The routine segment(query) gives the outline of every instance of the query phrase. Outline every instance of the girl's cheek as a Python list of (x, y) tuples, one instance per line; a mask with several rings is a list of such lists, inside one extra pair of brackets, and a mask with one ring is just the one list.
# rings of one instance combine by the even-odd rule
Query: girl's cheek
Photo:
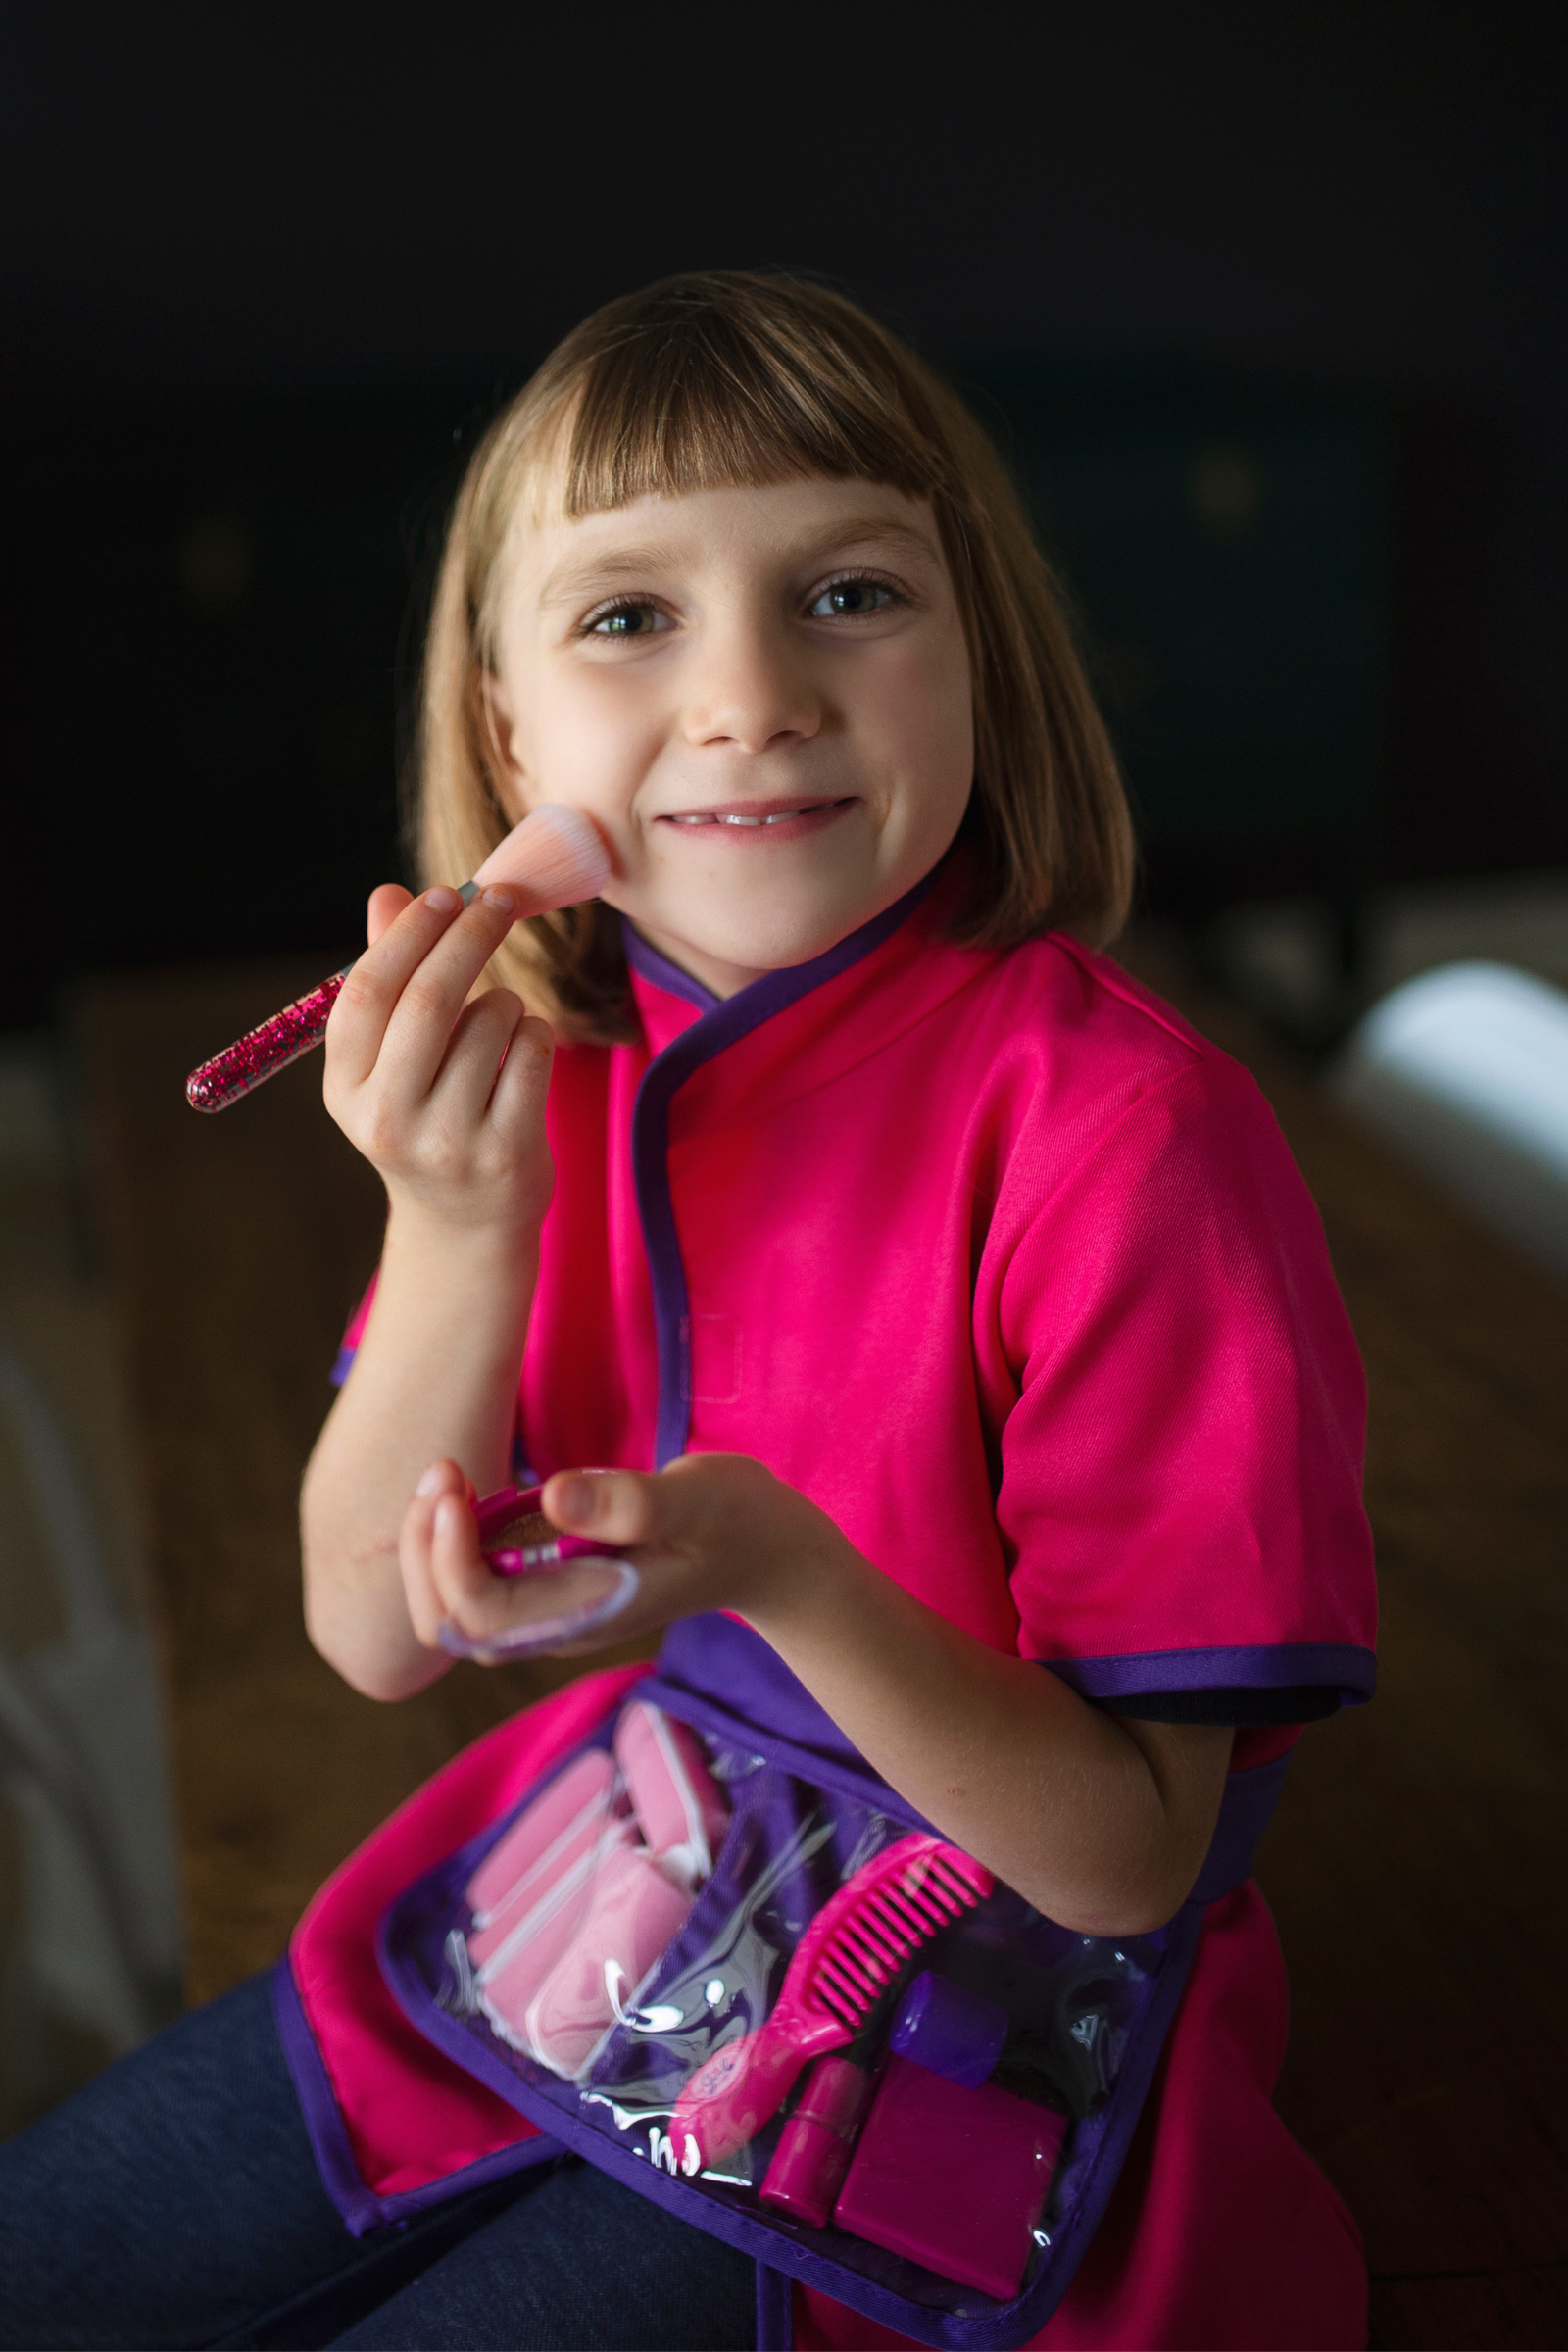
[(533, 780), (539, 799), (559, 799), (591, 813), (609, 835), (620, 872), (636, 853), (633, 815), (636, 799), (664, 749), (667, 738), (664, 729), (623, 694), (597, 692), (570, 698), (547, 713), (537, 735), (538, 752)]

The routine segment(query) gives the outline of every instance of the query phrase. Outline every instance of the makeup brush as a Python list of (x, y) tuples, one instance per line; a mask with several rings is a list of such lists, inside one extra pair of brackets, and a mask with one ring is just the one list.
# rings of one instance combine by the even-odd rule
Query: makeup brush
[[(519, 918), (573, 905), (599, 895), (610, 875), (610, 861), (597, 828), (580, 810), (548, 803), (535, 808), (511, 831), (458, 893), (466, 905), (485, 886), (504, 883), (518, 891)], [(319, 1043), (351, 963), (194, 1070), (186, 1082), (187, 1102), (198, 1111), (215, 1112), (228, 1106)]]

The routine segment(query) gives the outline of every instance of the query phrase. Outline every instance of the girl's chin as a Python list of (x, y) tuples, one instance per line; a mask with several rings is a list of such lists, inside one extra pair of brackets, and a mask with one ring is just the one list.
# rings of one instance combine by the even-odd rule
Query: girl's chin
[(727, 918), (710, 925), (686, 926), (678, 933), (651, 915), (645, 919), (634, 908), (625, 910), (639, 932), (662, 955), (723, 996), (770, 972), (797, 967), (829, 951), (880, 908), (828, 913), (818, 910), (797, 922), (779, 922), (776, 905), (753, 924), (735, 922), (733, 908), (725, 909)]

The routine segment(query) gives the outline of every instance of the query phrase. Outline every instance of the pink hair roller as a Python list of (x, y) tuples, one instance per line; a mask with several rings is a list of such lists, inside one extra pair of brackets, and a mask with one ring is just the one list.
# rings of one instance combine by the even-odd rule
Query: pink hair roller
[(647, 1844), (667, 1871), (694, 1888), (707, 1880), (729, 1818), (729, 1804), (710, 1772), (696, 1733), (645, 1700), (627, 1704), (616, 1728), (613, 1752), (625, 1779), (627, 1793)]
[(471, 1964), (480, 1969), (516, 1936), (520, 1947), (538, 1935), (556, 1908), (558, 1890), (596, 1850), (612, 1825), (616, 1776), (612, 1758), (603, 1749), (589, 1749), (559, 1775), (514, 1824), (480, 1865), (466, 1892), (473, 1917), (467, 1942)]
[[(620, 1715), (612, 1753), (589, 1749), (549, 1784), (479, 1865), (466, 1889), (472, 1920), (466, 1941), (479, 2005), (501, 2037), (564, 2078), (577, 2075), (683, 1924), (728, 1819), (728, 1809), (694, 1735), (647, 1702), (633, 1701)], [(519, 1515), (514, 1504), (500, 1519), (503, 1530)], [(667, 1840), (667, 1851), (649, 1850), (655, 1839)]]

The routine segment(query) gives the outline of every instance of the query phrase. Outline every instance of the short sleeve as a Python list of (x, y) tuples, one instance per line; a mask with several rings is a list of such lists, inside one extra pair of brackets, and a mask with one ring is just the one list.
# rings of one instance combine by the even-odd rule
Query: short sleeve
[(1087, 1697), (1160, 1721), (1298, 1722), (1372, 1695), (1375, 1600), (1370, 1533), (1360, 1501), (1365, 1383), (1315, 1208), (1269, 1109), (1248, 1072), (1198, 1044), (1189, 1059), (1142, 1091), (1073, 1165), (1051, 1154), (1052, 1181), (1004, 1204), (1011, 1223), (995, 1316), (1017, 1397), (1002, 1428), (999, 1510), (1025, 1654), (1043, 1660)]
[(364, 1331), (368, 1322), (379, 1275), (373, 1274), (361, 1300), (344, 1333), (335, 1361), (328, 1376), (332, 1386), (340, 1388), (346, 1380), (353, 1365)]

